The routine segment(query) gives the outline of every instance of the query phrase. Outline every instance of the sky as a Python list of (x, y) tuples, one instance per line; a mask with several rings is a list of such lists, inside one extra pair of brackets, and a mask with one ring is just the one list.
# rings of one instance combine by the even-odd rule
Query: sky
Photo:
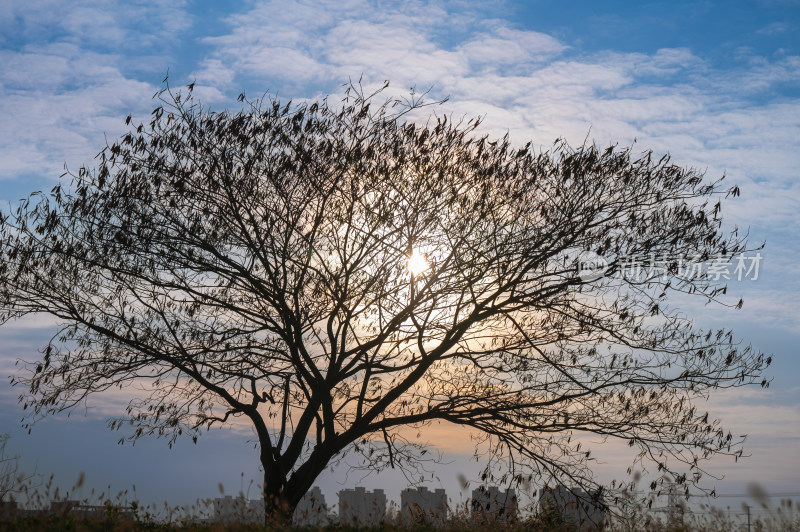
[[(715, 394), (706, 407), (736, 433), (748, 435), (745, 461), (714, 461), (712, 471), (722, 479), (708, 481), (720, 493), (741, 494), (749, 481), (759, 481), (768, 491), (800, 493), (800, 315), (796, 303), (800, 295), (800, 178), (800, 2), (794, 0), (621, 2), (571, 1), (403, 2), (344, 0), (332, 2), (251, 1), (238, 3), (206, 1), (0, 0), (0, 202), (7, 207), (36, 190), (50, 190), (64, 170), (90, 164), (105, 144), (125, 132), (125, 116), (144, 121), (166, 76), (175, 88), (195, 81), (195, 96), (211, 109), (237, 108), (236, 96), (242, 92), (255, 97), (268, 93), (299, 101), (340, 94), (344, 84), (360, 78), (367, 87), (389, 79), (394, 90), (428, 92), (431, 99), (449, 98), (441, 110), (457, 117), (484, 116), (483, 132), (496, 136), (508, 133), (514, 143), (548, 147), (559, 137), (575, 144), (591, 141), (671, 154), (674, 163), (704, 170), (710, 180), (722, 175), (740, 187), (741, 197), (723, 204), (726, 224), (749, 230), (751, 243), (765, 242), (758, 278), (730, 281), (731, 301), (744, 297), (744, 307), (737, 311), (689, 303), (686, 309), (702, 327), (731, 327), (740, 340), (774, 356), (770, 387)], [(22, 409), (7, 377), (16, 374), (15, 360), (35, 360), (51, 329), (47, 320), (32, 318), (0, 327), (0, 431), (13, 434), (9, 445), (25, 469), (54, 476), (66, 487), (86, 471), (85, 496), (89, 489), (135, 490), (140, 499), (181, 504), (219, 494), (219, 482), (232, 494), (256, 475), (257, 459), (252, 436), (245, 430), (211, 431), (197, 442), (180, 441), (171, 449), (159, 439), (118, 446), (119, 435), (105, 429), (105, 420), (125, 408), (117, 396), (95, 396), (87, 409), (43, 420), (29, 434), (21, 428)], [(451, 498), (458, 501), (455, 470), (474, 474), (467, 439), (457, 437), (444, 426), (426, 433), (451, 464), (434, 471), (428, 487), (446, 487)], [(339, 467), (319, 480), (330, 504), (337, 490), (357, 484), (387, 488), (396, 500), (405, 480), (396, 476), (349, 476)], [(622, 450), (610, 448), (600, 469), (611, 476), (627, 466)]]

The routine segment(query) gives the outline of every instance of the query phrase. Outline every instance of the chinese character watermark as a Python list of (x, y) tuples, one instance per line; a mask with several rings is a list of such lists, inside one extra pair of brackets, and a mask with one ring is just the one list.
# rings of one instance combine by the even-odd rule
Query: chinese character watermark
[(578, 256), (578, 277), (585, 282), (590, 282), (607, 276), (616, 277), (635, 281), (665, 279), (670, 275), (689, 281), (696, 280), (721, 281), (736, 280), (758, 280), (763, 257), (759, 252), (748, 254), (739, 254), (735, 256), (720, 254), (709, 257), (696, 256), (688, 257), (683, 256), (631, 255), (617, 257), (613, 264), (605, 258), (593, 252), (585, 251)]

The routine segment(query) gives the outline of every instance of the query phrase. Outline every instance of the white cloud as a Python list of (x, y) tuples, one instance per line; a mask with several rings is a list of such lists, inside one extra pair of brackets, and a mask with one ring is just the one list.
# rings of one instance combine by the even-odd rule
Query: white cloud
[(4, 72), (0, 85), (0, 180), (29, 179), (39, 187), (42, 179), (48, 182), (61, 175), (65, 162), (73, 169), (85, 163), (90, 165), (94, 156), (105, 144), (104, 133), (112, 140), (124, 130), (123, 120), (128, 113), (144, 115), (152, 105), (149, 99), (157, 88), (153, 84), (133, 79), (126, 69), (149, 71), (157, 68), (156, 81), (163, 77), (162, 65), (169, 65), (170, 59), (163, 52), (168, 44), (177, 42), (192, 22), (185, 10), (186, 2), (161, 0), (110, 3), (99, 0), (82, 0), (67, 3), (43, 0), (35, 2), (4, 2), (0, 10), (0, 44), (7, 45), (0, 49), (0, 71)]
[(148, 97), (156, 91), (153, 85), (125, 78), (115, 66), (115, 57), (86, 51), (69, 44), (53, 44), (26, 48), (22, 51), (0, 51), (0, 68), (9, 73), (0, 87), (0, 179), (24, 175), (42, 175), (56, 178), (63, 170), (65, 161), (73, 168), (84, 163), (90, 164), (94, 155), (105, 145), (104, 132), (112, 139), (123, 130), (125, 114), (135, 111), (143, 113), (150, 103)]
[(23, 37), (29, 40), (60, 40), (87, 47), (97, 46), (106, 49), (116, 48), (128, 51), (156, 46), (167, 40), (174, 39), (190, 25), (191, 21), (185, 10), (187, 2), (183, 0), (154, 0), (139, 2), (132, 2), (97, 0), (79, 0), (68, 2), (53, 0), (38, 0), (34, 2), (3, 2), (0, 7), (0, 44), (15, 37)]
[(210, 85), (216, 87), (222, 87), (227, 88), (231, 86), (235, 76), (235, 71), (219, 59), (207, 59), (202, 64), (201, 68), (195, 73), (189, 76), (192, 79), (196, 80), (198, 83)]
[(499, 67), (510, 67), (514, 69), (526, 64), (543, 62), (564, 51), (567, 47), (556, 39), (546, 34), (530, 31), (522, 31), (509, 28), (502, 24), (497, 24), (491, 33), (487, 32), (478, 34), (458, 47), (459, 51), (467, 56), (471, 65), (481, 68), (495, 69)]
[(759, 29), (756, 33), (764, 35), (773, 35), (787, 32), (791, 29), (790, 25), (784, 22), (773, 22)]

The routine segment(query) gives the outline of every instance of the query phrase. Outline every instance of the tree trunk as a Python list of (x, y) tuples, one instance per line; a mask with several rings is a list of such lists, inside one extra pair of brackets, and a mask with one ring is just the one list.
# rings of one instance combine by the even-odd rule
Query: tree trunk
[(272, 476), (265, 472), (264, 477), (264, 488), (262, 493), (264, 502), (264, 522), (267, 530), (287, 528), (291, 526), (293, 512), (296, 504), (292, 504), (291, 498), (286, 495), (283, 491), (283, 484), (276, 476)]

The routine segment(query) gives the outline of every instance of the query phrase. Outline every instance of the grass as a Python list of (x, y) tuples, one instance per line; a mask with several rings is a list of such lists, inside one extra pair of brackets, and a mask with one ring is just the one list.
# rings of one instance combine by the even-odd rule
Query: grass
[[(201, 522), (195, 519), (180, 518), (169, 520), (155, 518), (149, 513), (131, 515), (128, 510), (108, 504), (105, 514), (88, 517), (67, 513), (60, 514), (43, 511), (23, 516), (0, 516), (0, 531), (62, 531), (77, 532), (118, 531), (257, 532), (287, 532), (291, 530), (321, 530), (338, 532), (374, 530), (397, 532), (409, 531), (422, 532), (448, 532), (463, 531), (480, 532), (498, 530), (513, 532), (569, 532), (569, 528), (554, 521), (544, 519), (540, 516), (529, 517), (512, 524), (498, 523), (480, 525), (470, 522), (466, 515), (458, 514), (450, 518), (443, 528), (421, 525), (409, 527), (388, 523), (378, 527), (364, 528), (344, 527), (337, 524), (315, 529), (301, 529), (276, 523), (271, 525), (243, 522)], [(684, 516), (682, 521), (670, 523), (668, 519), (658, 519), (650, 514), (630, 515), (628, 520), (620, 520), (601, 529), (607, 531), (690, 532), (707, 532), (747, 530), (746, 520), (729, 518), (723, 510), (707, 507), (705, 511), (695, 512)], [(800, 531), (799, 505), (782, 500), (779, 508), (772, 508), (758, 516), (751, 519), (750, 530), (754, 532), (779, 531)]]

